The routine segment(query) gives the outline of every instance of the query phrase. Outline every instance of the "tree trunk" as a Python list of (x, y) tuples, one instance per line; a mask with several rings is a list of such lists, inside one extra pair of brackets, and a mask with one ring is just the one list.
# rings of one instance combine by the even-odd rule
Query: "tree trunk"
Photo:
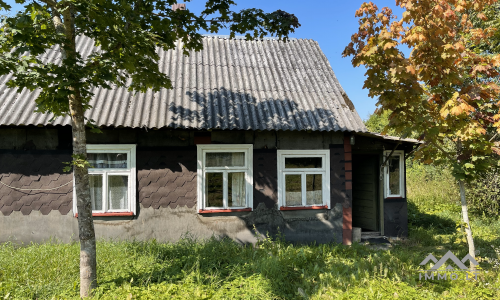
[[(87, 166), (80, 167), (74, 166), (74, 175), (78, 216), (78, 222), (80, 246), (80, 297), (87, 297), (91, 295), (91, 290), (97, 287), (96, 266), (96, 245), (91, 203), (88, 170)], [(86, 146), (85, 125), (81, 100), (78, 94), (70, 96), (70, 109), (72, 120), (73, 148), (73, 155), (86, 161), (87, 157), (86, 152)]]
[[(462, 210), (462, 214), (464, 223), (466, 223), (466, 227), (465, 229), (467, 236), (467, 240), (469, 249), (469, 253), (474, 259), (475, 257), (475, 248), (472, 233), (468, 215), (468, 211), (465, 192), (465, 185), (463, 180), (459, 180), (460, 194)], [(470, 268), (471, 270), (475, 270), (475, 266), (471, 261), (470, 263)]]
[[(88, 170), (88, 165), (84, 163), (78, 165), (74, 164), (73, 168), (75, 184), (75, 190), (76, 198), (72, 201), (77, 201), (78, 223), (80, 246), (80, 297), (87, 297), (91, 296), (92, 289), (96, 288), (97, 284), (96, 244), (94, 227), (92, 215)], [(73, 148), (73, 161), (77, 160), (87, 162), (84, 112), (80, 90), (69, 87), (74, 93), (68, 97), (69, 102), (69, 106), (72, 122)], [(76, 42), (73, 5), (69, 5), (63, 13), (64, 18), (63, 24), (57, 12), (54, 17), (54, 22), (58, 31), (64, 32), (68, 41), (66, 46), (66, 50), (62, 50), (63, 58), (76, 59)]]

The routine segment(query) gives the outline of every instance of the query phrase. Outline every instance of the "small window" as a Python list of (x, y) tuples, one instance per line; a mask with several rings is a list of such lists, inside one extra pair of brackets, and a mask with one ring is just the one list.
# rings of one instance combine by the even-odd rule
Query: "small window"
[(198, 201), (198, 207), (200, 212), (250, 211), (253, 205), (252, 196), (253, 185), (252, 170), (253, 145), (198, 145), (198, 194), (200, 201)]
[[(136, 211), (136, 196), (135, 185), (136, 181), (135, 158), (135, 145), (87, 145), (87, 159), (90, 165), (89, 172), (90, 195), (91, 199), (93, 215), (134, 215)], [(74, 201), (74, 210), (76, 213), (76, 201)], [(74, 190), (74, 199), (76, 199), (75, 188)]]
[(384, 161), (388, 160), (384, 168), (385, 188), (385, 193), (386, 197), (404, 197), (404, 152), (400, 150), (394, 151), (389, 159), (387, 159), (391, 152), (392, 151), (384, 151)]
[(281, 210), (294, 209), (327, 208), (328, 202), (330, 198), (329, 183), (329, 150), (278, 150), (278, 180), (279, 184), (278, 191), (278, 203)]

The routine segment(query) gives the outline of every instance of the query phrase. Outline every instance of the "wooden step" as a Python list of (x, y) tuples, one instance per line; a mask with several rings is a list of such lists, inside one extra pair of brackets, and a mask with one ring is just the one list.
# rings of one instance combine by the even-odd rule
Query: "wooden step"
[(363, 232), (362, 230), (361, 234), (361, 238), (365, 239), (368, 238), (372, 238), (381, 237), (380, 232)]

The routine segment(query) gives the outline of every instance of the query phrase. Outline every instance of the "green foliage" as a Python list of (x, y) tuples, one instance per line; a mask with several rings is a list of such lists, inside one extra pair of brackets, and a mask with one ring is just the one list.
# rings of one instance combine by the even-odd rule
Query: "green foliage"
[[(98, 299), (305, 299), (387, 299), (397, 297), (404, 299), (440, 299), (444, 298), (495, 299), (500, 296), (499, 272), (494, 266), (482, 261), (481, 266), (490, 272), (481, 274), (478, 281), (418, 281), (419, 262), (430, 252), (442, 256), (448, 248), (460, 257), (466, 254), (463, 242), (451, 223), (452, 230), (445, 232), (432, 224), (410, 225), (410, 239), (394, 245), (391, 251), (377, 251), (356, 243), (349, 247), (337, 244), (317, 245), (292, 245), (279, 238), (275, 240), (265, 235), (256, 246), (242, 246), (228, 239), (219, 240), (214, 238), (201, 242), (186, 236), (177, 243), (139, 242), (99, 241), (97, 245), (99, 286), (92, 298)], [(19, 247), (11, 243), (0, 244), (0, 297), (7, 299), (26, 298), (34, 299), (63, 298), (78, 299), (78, 263), (79, 247), (77, 243), (63, 244), (50, 242), (45, 244), (32, 244)], [(475, 226), (482, 257), (497, 258), (491, 245), (499, 246), (496, 236), (500, 233), (500, 223), (476, 221)], [(443, 211), (434, 216), (438, 219), (456, 219), (456, 213)]]
[(81, 155), (79, 155), (73, 154), (72, 156), (73, 160), (70, 162), (63, 162), (63, 163), (68, 165), (63, 168), (63, 172), (69, 172), (71, 171), (73, 167), (80, 168), (86, 168), (84, 167), (90, 168), (92, 167), (85, 157)]
[[(407, 161), (407, 188), (414, 205), (409, 207), (409, 213), (414, 215), (413, 220), (420, 224), (422, 224), (428, 221), (425, 216), (416, 214), (410, 210), (417, 207), (424, 209), (426, 214), (434, 214), (441, 211), (453, 211), (460, 215), (460, 199), (459, 190), (451, 170), (444, 166), (425, 165), (415, 161)], [(496, 218), (500, 216), (500, 168), (494, 167), (489, 171), (477, 177), (466, 185), (466, 198), (468, 205), (470, 214), (479, 217), (491, 217)], [(494, 164), (490, 160), (489, 164)]]
[[(86, 109), (96, 87), (112, 88), (125, 87), (132, 91), (143, 92), (147, 90), (157, 91), (162, 88), (171, 88), (171, 82), (167, 75), (159, 70), (157, 49), (169, 50), (176, 48), (180, 39), (184, 53), (188, 55), (190, 50), (202, 50), (202, 36), (199, 32), (203, 29), (216, 34), (222, 28), (229, 27), (232, 37), (236, 34), (246, 34), (247, 38), (261, 38), (267, 34), (287, 41), (288, 34), (300, 26), (297, 18), (293, 15), (280, 10), (272, 13), (266, 13), (258, 9), (246, 9), (239, 12), (230, 10), (236, 3), (231, 0), (207, 0), (205, 8), (199, 15), (188, 10), (171, 10), (175, 0), (149, 1), (124, 0), (86, 1), (54, 0), (31, 1), (19, 0), (24, 6), (24, 10), (13, 16), (4, 19), (4, 24), (0, 29), (0, 75), (10, 73), (14, 75), (7, 83), (8, 87), (21, 89), (26, 88), (30, 90), (39, 89), (40, 93), (36, 100), (38, 112), (52, 112), (57, 116), (67, 114), (69, 110), (68, 95), (80, 96)], [(86, 58), (75, 52), (74, 41), (77, 36), (85, 36), (94, 40), (99, 49)], [(59, 46), (62, 59), (55, 62), (47, 62), (42, 55), (48, 50)], [(64, 29), (57, 25), (56, 18), (62, 19)], [(1, 1), (0, 6), (7, 8)]]
[(492, 36), (488, 38), (483, 40), (478, 44), (471, 43), (470, 48), (479, 53), (494, 54), (500, 54), (500, 3), (497, 2), (493, 4), (486, 7), (483, 14), (485, 18), (483, 19), (479, 18), (478, 14), (474, 14), (471, 19), (472, 22), (476, 28), (486, 29), (490, 27), (496, 29)]
[[(391, 112), (387, 110), (385, 111), (384, 111), (380, 114), (376, 113), (370, 114), (369, 118), (364, 122), (367, 129), (371, 132), (379, 133), (383, 132), (385, 128), (389, 125), (389, 117), (391, 113)], [(394, 135), (395, 131), (391, 129), (390, 129), (385, 133), (389, 135)]]
[(500, 217), (500, 168), (496, 167), (467, 186), (467, 198), (471, 213), (478, 215), (483, 215), (487, 217)]

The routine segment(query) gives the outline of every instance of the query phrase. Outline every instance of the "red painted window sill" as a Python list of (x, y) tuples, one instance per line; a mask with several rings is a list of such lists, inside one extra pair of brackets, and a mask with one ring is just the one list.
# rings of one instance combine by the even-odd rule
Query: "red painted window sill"
[(405, 197), (387, 197), (384, 199), (402, 199)]
[[(94, 213), (91, 215), (95, 217), (108, 216), (132, 216), (135, 214), (132, 212), (112, 212), (108, 213)], [(78, 213), (77, 214), (76, 212), (75, 217), (78, 217)]]
[(280, 207), (280, 210), (286, 211), (297, 210), (305, 210), (322, 209), (328, 209), (328, 205), (323, 205), (325, 206), (303, 206), (285, 207)]
[(253, 210), (250, 208), (244, 208), (242, 209), (221, 209), (203, 210), (199, 210), (200, 215), (201, 214), (206, 213), (215, 213), (232, 212), (249, 212)]

